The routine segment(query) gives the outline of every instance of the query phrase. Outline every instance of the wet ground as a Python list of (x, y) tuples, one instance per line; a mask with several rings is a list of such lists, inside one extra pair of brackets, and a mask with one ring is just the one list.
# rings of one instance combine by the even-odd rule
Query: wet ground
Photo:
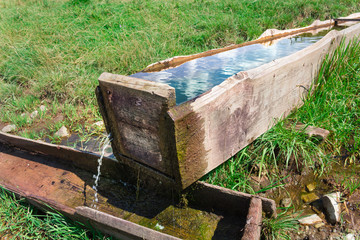
[[(344, 161), (340, 160), (332, 164), (332, 170), (322, 176), (317, 176), (313, 171), (305, 170), (301, 173), (288, 173), (288, 177), (283, 181), (286, 183), (283, 187), (272, 190), (262, 195), (275, 200), (280, 211), (287, 211), (289, 215), (302, 217), (314, 214), (316, 214), (323, 219), (323, 223), (306, 226), (299, 225), (299, 230), (287, 232), (291, 239), (343, 239), (348, 234), (353, 234), (360, 238), (360, 173), (360, 164), (350, 164), (344, 167)], [(333, 225), (327, 222), (326, 217), (323, 212), (321, 200), (322, 195), (340, 191), (341, 195), (341, 207), (340, 222)], [(288, 208), (284, 206), (282, 201), (287, 198), (291, 198), (292, 203)], [(320, 199), (315, 198), (307, 202), (302, 197), (306, 195), (316, 196)], [(311, 191), (307, 186), (312, 186), (315, 188)]]

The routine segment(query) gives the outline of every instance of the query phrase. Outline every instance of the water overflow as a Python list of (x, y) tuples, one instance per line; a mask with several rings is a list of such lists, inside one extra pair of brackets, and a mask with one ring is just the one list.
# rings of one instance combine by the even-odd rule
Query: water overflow
[(101, 169), (102, 161), (104, 157), (106, 148), (107, 148), (111, 141), (111, 133), (109, 133), (104, 141), (102, 145), (101, 155), (99, 159), (98, 160), (97, 175), (93, 175), (94, 179), (95, 179), (94, 184), (92, 187), (93, 188), (95, 192), (93, 202), (92, 207), (97, 208), (98, 198), (98, 187), (101, 173)]

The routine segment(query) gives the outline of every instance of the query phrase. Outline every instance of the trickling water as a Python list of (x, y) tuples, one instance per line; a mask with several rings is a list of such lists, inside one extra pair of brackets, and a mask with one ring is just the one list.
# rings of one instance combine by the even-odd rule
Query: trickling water
[(102, 148), (101, 155), (99, 159), (98, 160), (97, 175), (93, 175), (93, 176), (95, 180), (94, 184), (92, 187), (95, 191), (93, 203), (93, 206), (91, 206), (95, 208), (97, 207), (96, 203), (98, 203), (98, 186), (100, 178), (101, 172), (101, 168), (103, 157), (104, 157), (106, 148), (107, 148), (111, 141), (110, 136), (111, 138), (111, 132), (107, 137), (103, 143)]
[(209, 90), (213, 87), (219, 84), (229, 77), (239, 72), (255, 68), (272, 61), (289, 55), (305, 48), (315, 43), (323, 37), (329, 30), (325, 30), (316, 35), (307, 33), (289, 38), (280, 40), (273, 45), (267, 46), (260, 44), (255, 44), (237, 48), (210, 56), (196, 59), (189, 61), (177, 67), (171, 69), (167, 69), (159, 72), (140, 72), (130, 76), (140, 78), (157, 82), (165, 83), (175, 88), (176, 94), (176, 100), (177, 104), (187, 101)]

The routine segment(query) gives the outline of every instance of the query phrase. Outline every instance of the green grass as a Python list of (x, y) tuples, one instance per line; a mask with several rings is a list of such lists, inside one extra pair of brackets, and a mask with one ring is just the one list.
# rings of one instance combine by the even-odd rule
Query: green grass
[(0, 239), (70, 239), (79, 239), (83, 240), (90, 239), (110, 239), (103, 236), (102, 234), (92, 228), (86, 229), (84, 225), (70, 220), (59, 213), (55, 212), (48, 212), (44, 213), (31, 206), (23, 199), (17, 199), (13, 194), (2, 188), (0, 188)]
[(299, 228), (298, 221), (298, 217), (295, 217), (287, 215), (286, 212), (284, 212), (280, 214), (275, 218), (267, 218), (263, 219), (262, 226), (262, 235), (263, 239), (270, 240), (291, 240), (291, 236), (290, 238), (287, 233), (291, 231), (297, 230)]
[[(2, 0), (0, 6), (0, 122), (17, 124), (19, 135), (25, 130), (35, 131), (24, 136), (36, 136), (37, 131), (45, 130), (48, 135), (52, 135), (59, 127), (51, 120), (60, 115), (64, 116), (63, 123), (75, 133), (77, 124), (89, 125), (101, 119), (96, 103), (94, 91), (99, 75), (104, 71), (127, 75), (141, 70), (151, 63), (177, 55), (193, 54), (207, 50), (254, 39), (269, 27), (283, 29), (308, 25), (317, 18), (326, 19), (347, 15), (360, 10), (360, 3), (355, 0), (290, 0), (286, 1), (272, 0), (261, 1), (199, 0), (161, 0), (153, 1), (131, 0), (126, 1), (106, 0), (44, 0), (40, 1), (28, 0)], [(38, 108), (40, 104), (52, 105), (52, 111), (48, 111), (44, 117), (29, 122), (19, 117), (22, 113), (30, 113)], [(37, 123), (41, 128), (32, 129)]]
[[(178, 55), (192, 54), (254, 39), (268, 28), (286, 29), (310, 24), (313, 20), (344, 16), (360, 10), (360, 2), (356, 0), (289, 0), (285, 1), (273, 0), (258, 1), (172, 0), (145, 1), (137, 0), (118, 1), (112, 0), (15, 0), (2, 0), (0, 4), (0, 122), (17, 124), (17, 134), (34, 139), (49, 137), (54, 143), (60, 140), (52, 136), (63, 124), (86, 140), (89, 135), (97, 135), (105, 129), (92, 127), (94, 122), (101, 120), (94, 94), (98, 76), (104, 71), (127, 75), (141, 70), (151, 63)], [(360, 67), (359, 63), (360, 49), (357, 43), (348, 47), (344, 46), (325, 61), (319, 76), (315, 92), (304, 101), (304, 106), (294, 111), (287, 119), (282, 121), (229, 161), (204, 178), (208, 182), (229, 188), (253, 194), (282, 186), (283, 170), (301, 171), (304, 167), (323, 173), (333, 160), (333, 156), (346, 156), (345, 164), (358, 164), (360, 148), (360, 97)], [(61, 233), (64, 239), (88, 238), (91, 234), (82, 232), (77, 225), (70, 224), (66, 218), (48, 213), (37, 218), (36, 210), (30, 207), (22, 200), (17, 200), (6, 192), (0, 191), (0, 214), (1, 224), (0, 235), (25, 239), (41, 237), (58, 239)], [(330, 138), (324, 142), (308, 137), (302, 132), (293, 130), (298, 122), (331, 130)], [(264, 221), (267, 236), (279, 238), (285, 234), (278, 232), (287, 227), (292, 230), (292, 220), (281, 216), (280, 219)], [(268, 177), (271, 184), (259, 190), (254, 190), (251, 176)], [(38, 110), (40, 105), (45, 105), (48, 109), (34, 120), (20, 114)], [(352, 191), (359, 187), (355, 182), (343, 182)]]

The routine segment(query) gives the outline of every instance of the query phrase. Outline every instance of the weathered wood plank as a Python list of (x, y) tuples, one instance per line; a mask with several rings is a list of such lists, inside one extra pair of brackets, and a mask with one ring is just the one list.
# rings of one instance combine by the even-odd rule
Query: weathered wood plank
[[(146, 67), (143, 71), (148, 72), (160, 71), (166, 69), (175, 67), (180, 65), (188, 61), (198, 58), (205, 57), (220, 53), (226, 51), (245, 46), (253, 44), (273, 42), (271, 41), (275, 40), (304, 32), (309, 32), (316, 33), (319, 29), (323, 29), (335, 25), (346, 26), (350, 26), (355, 23), (343, 21), (338, 22), (338, 25), (332, 18), (331, 20), (319, 21), (321, 20), (316, 20), (310, 25), (306, 27), (286, 30), (270, 29), (266, 30), (258, 39), (240, 44), (236, 44), (217, 49), (213, 49), (203, 52), (190, 55), (182, 56), (177, 56), (154, 63)], [(341, 19), (352, 19), (360, 17), (360, 13), (355, 13)]]
[(129, 77), (107, 73), (103, 73), (98, 80), (103, 103), (99, 104), (104, 106), (104, 116), (107, 129), (112, 135), (113, 140), (112, 145), (116, 158), (123, 155), (153, 168), (169, 176), (173, 177), (173, 160), (175, 149), (172, 126), (172, 120), (168, 117), (167, 112), (169, 108), (175, 105), (175, 89), (165, 84)]
[(258, 39), (243, 43), (230, 45), (225, 47), (216, 49), (212, 49), (207, 51), (195, 54), (183, 56), (177, 56), (154, 63), (146, 67), (142, 72), (152, 72), (161, 71), (165, 69), (172, 68), (176, 67), (184, 63), (195, 59), (214, 55), (219, 53), (246, 46), (254, 44), (262, 44), (268, 42), (300, 33), (310, 31), (315, 31), (318, 29), (322, 29), (333, 26), (336, 23), (332, 20), (321, 21), (316, 20), (310, 25), (306, 27), (294, 29), (286, 30), (269, 29), (261, 35)]
[(328, 53), (338, 46), (344, 34), (348, 40), (360, 34), (360, 23), (341, 31), (332, 31), (321, 40), (305, 49), (288, 56), (245, 72), (241, 72), (225, 81), (199, 97), (193, 100), (170, 109), (169, 113), (175, 124), (175, 132), (179, 170), (183, 189), (234, 155), (240, 150), (269, 129), (277, 120), (288, 115), (293, 108), (301, 106), (303, 97), (317, 75), (323, 58)]
[[(135, 185), (139, 183), (144, 187), (166, 194), (171, 194), (171, 189), (175, 183), (173, 179), (159, 172), (135, 162), (134, 161), (123, 156), (118, 156), (117, 161), (110, 158), (104, 157), (102, 161), (101, 172), (102, 175), (115, 180), (122, 180)], [(49, 157), (53, 157), (53, 159), (69, 165), (73, 165), (93, 173), (97, 173), (99, 155), (89, 152), (82, 151), (65, 146), (52, 144), (34, 140), (28, 139), (10, 134), (0, 132), (0, 143), (8, 145), (34, 153), (39, 153)], [(164, 191), (168, 189), (168, 192)]]
[[(164, 198), (160, 196), (152, 196), (152, 192), (142, 196), (139, 200), (140, 204), (136, 205), (135, 191), (130, 190), (129, 186), (121, 185), (102, 178), (102, 183), (95, 201), (95, 192), (92, 186), (94, 179), (91, 173), (63, 164), (64, 161), (51, 157), (20, 150), (0, 144), (0, 186), (28, 199), (35, 206), (51, 211), (56, 210), (75, 220), (88, 224), (89, 222), (94, 227), (105, 233), (124, 239), (178, 239), (167, 234), (177, 234), (173, 229), (166, 234), (149, 229), (140, 225), (141, 221), (151, 218), (155, 219), (160, 216), (162, 211), (166, 211), (168, 204), (173, 204), (177, 202), (175, 198)], [(219, 224), (224, 219), (245, 219), (251, 196), (208, 184), (204, 183), (198, 183), (203, 188), (193, 194), (201, 200), (186, 208), (176, 208), (185, 215), (193, 214), (191, 209), (202, 212), (200, 216), (209, 216), (211, 220), (216, 214)], [(227, 238), (232, 239), (239, 234), (223, 232)], [(215, 223), (214, 228), (211, 233), (215, 234), (220, 227)], [(143, 208), (156, 209), (151, 215)], [(231, 226), (241, 229), (244, 225), (236, 225)], [(149, 205), (142, 204), (144, 200), (149, 201)], [(264, 202), (273, 201), (268, 199), (260, 199)], [(84, 206), (90, 206), (98, 210), (92, 209)], [(198, 231), (193, 227), (190, 231)], [(216, 205), (216, 212), (212, 207)], [(58, 149), (53, 151), (62, 151)]]
[[(236, 191), (217, 186), (203, 182), (198, 181), (194, 184), (187, 190), (188, 197), (190, 203), (201, 207), (210, 211), (213, 209), (221, 210), (221, 211), (239, 215), (242, 216), (247, 215), (251, 199), (255, 197), (253, 195)], [(266, 215), (268, 217), (277, 217), (276, 208), (276, 204), (274, 200), (262, 197), (256, 197), (262, 201), (262, 210)]]
[(137, 239), (160, 240), (179, 240), (179, 238), (166, 234), (150, 229), (128, 221), (94, 209), (82, 206), (76, 208), (75, 216), (84, 218), (84, 219), (92, 224), (95, 228), (104, 230), (119, 239), (130, 240)]
[(259, 198), (253, 197), (250, 202), (249, 212), (248, 213), (247, 218), (247, 222), (245, 226), (244, 233), (242, 239), (255, 240), (259, 240), (261, 235), (262, 214), (262, 202)]

